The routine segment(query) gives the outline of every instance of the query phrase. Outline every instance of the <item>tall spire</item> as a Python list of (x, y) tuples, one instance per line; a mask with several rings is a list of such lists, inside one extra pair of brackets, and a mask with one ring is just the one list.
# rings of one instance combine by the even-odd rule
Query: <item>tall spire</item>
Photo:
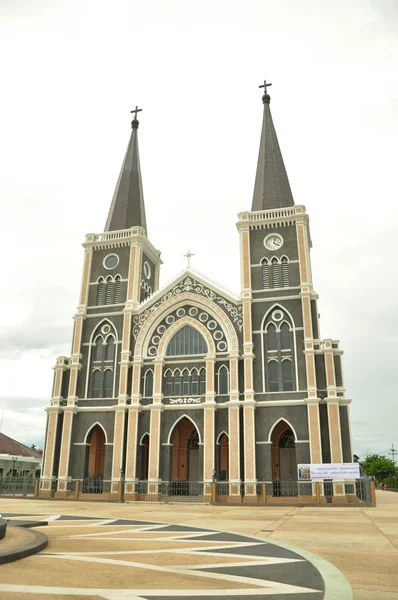
[(267, 91), (267, 87), (273, 84), (267, 84), (265, 80), (263, 85), (258, 87), (264, 87), (264, 94), (262, 98), (264, 106), (263, 121), (253, 198), (252, 207), (252, 211), (258, 211), (283, 207), (294, 206), (294, 202), (288, 178), (279, 145), (270, 110), (270, 97)]
[(139, 122), (137, 119), (137, 113), (141, 110), (136, 107), (134, 111), (134, 118), (131, 124), (132, 128), (131, 135), (114, 194), (105, 227), (105, 231), (110, 231), (130, 228), (134, 226), (139, 226), (147, 231), (145, 210), (139, 154), (138, 143), (138, 130)]

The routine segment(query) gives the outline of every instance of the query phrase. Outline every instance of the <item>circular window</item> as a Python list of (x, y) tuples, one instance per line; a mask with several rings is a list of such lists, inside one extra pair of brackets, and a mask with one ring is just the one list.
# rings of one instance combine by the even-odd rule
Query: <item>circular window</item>
[(160, 337), (156, 335), (154, 337), (153, 335), (152, 342), (153, 344), (158, 345), (160, 342)]
[(217, 345), (217, 350), (221, 352), (223, 352), (227, 350), (227, 345), (225, 341), (219, 341)]
[(175, 319), (176, 318), (172, 315), (169, 315), (166, 319), (166, 323), (170, 325), (170, 324), (174, 323)]
[(194, 317), (197, 316), (198, 312), (198, 309), (195, 307), (191, 307), (189, 310), (189, 315)]
[(157, 331), (159, 334), (163, 334), (166, 330), (166, 327), (164, 325), (160, 325), (157, 329)]
[(217, 328), (217, 322), (213, 320), (210, 320), (207, 325), (207, 326), (209, 330), (213, 330)]
[(176, 312), (177, 316), (179, 317), (183, 317), (186, 313), (185, 309), (183, 308), (179, 308)]
[(213, 333), (213, 336), (216, 341), (217, 339), (217, 341), (222, 339), (223, 335), (223, 333), (219, 330), (218, 330)]
[(156, 355), (157, 350), (155, 346), (151, 346), (150, 348), (149, 346), (148, 353), (151, 357), (152, 356)]
[(104, 258), (103, 264), (106, 269), (110, 270), (115, 268), (119, 263), (119, 257), (115, 254), (110, 254)]
[(151, 267), (149, 263), (150, 262), (145, 261), (143, 267), (144, 277), (145, 275), (146, 279), (150, 279), (151, 275)]
[(110, 326), (106, 324), (102, 326), (101, 331), (104, 335), (105, 334), (109, 333), (110, 329)]
[(208, 320), (209, 316), (209, 315), (205, 313), (201, 313), (199, 316), (199, 320), (202, 322), (206, 322)]
[(273, 320), (277, 321), (281, 321), (283, 317), (284, 316), (282, 311), (278, 310), (275, 310), (272, 314), (272, 316)]

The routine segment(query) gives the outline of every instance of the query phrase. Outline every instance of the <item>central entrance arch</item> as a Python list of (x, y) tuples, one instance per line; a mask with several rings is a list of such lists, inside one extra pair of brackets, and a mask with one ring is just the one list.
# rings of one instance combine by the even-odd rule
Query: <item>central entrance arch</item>
[(199, 481), (200, 477), (199, 466), (199, 435), (194, 423), (184, 416), (176, 425), (171, 437), (172, 448), (171, 477), (171, 481)]

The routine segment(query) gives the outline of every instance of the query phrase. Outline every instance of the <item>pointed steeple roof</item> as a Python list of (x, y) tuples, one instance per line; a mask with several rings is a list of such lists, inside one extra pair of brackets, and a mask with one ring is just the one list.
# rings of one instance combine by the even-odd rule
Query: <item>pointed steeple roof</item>
[(132, 130), (131, 135), (114, 194), (105, 227), (105, 231), (109, 231), (127, 229), (138, 225), (147, 231), (145, 210), (139, 154), (138, 143), (138, 130), (139, 122), (137, 119), (138, 108), (135, 111), (135, 117), (132, 122)]
[(262, 99), (264, 106), (263, 121), (253, 198), (252, 207), (251, 211), (256, 211), (293, 206), (294, 202), (288, 178), (279, 145), (270, 110), (270, 97), (266, 90), (267, 85), (272, 84), (265, 84), (265, 92)]

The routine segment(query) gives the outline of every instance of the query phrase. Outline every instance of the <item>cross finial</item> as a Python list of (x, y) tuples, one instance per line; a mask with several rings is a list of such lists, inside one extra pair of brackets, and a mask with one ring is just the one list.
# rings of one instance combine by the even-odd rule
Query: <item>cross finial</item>
[(189, 251), (191, 250), (188, 250), (187, 254), (186, 254), (183, 256), (187, 258), (187, 267), (190, 268), (190, 260), (192, 256), (196, 256)]
[(129, 112), (134, 113), (134, 119), (137, 120), (137, 113), (142, 111), (142, 109), (139, 109), (137, 105), (136, 105), (135, 109)]
[(264, 88), (264, 93), (267, 93), (267, 87), (272, 86), (272, 83), (267, 83), (265, 79), (264, 81), (264, 84), (259, 86), (259, 88)]

